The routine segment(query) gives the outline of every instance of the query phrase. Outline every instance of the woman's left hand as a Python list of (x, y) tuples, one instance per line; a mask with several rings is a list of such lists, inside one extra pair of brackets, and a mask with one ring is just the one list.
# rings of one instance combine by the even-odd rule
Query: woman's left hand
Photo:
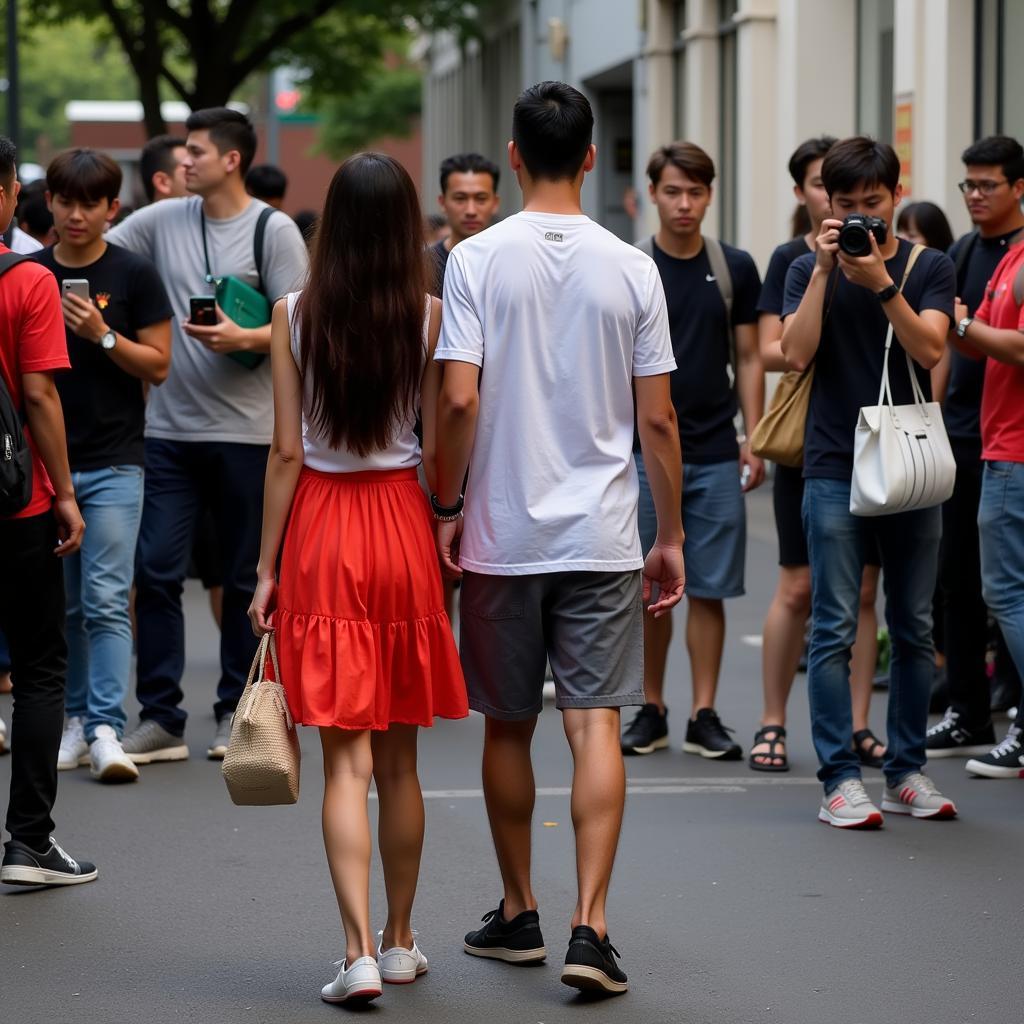
[(271, 619), (275, 602), (277, 587), (277, 582), (275, 578), (259, 579), (248, 613), (255, 636), (259, 637), (273, 630)]

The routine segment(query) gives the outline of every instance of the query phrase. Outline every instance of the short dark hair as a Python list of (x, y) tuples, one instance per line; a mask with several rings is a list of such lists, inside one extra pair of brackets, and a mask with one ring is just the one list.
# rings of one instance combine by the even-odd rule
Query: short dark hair
[(46, 201), (46, 180), (38, 179), (22, 187), (19, 197), (15, 218), (17, 223), (27, 225), (27, 233), (37, 239), (43, 239), (53, 227), (53, 217)]
[(825, 188), (830, 197), (839, 192), (848, 192), (860, 185), (868, 187), (879, 185), (894, 193), (900, 178), (900, 161), (892, 146), (865, 136), (854, 136), (835, 143), (825, 156), (822, 167), (822, 179)]
[(152, 179), (156, 173), (173, 174), (175, 169), (174, 150), (185, 146), (185, 139), (166, 134), (153, 137), (147, 142), (141, 151), (139, 165), (139, 170), (144, 191), (148, 202), (152, 203), (155, 198), (155, 190)]
[(672, 165), (688, 177), (703, 184), (710, 189), (715, 177), (715, 166), (709, 155), (702, 149), (693, 143), (684, 141), (676, 141), (660, 147), (650, 157), (646, 171), (652, 185), (657, 186), (666, 167)]
[(440, 166), (440, 189), (442, 194), (446, 193), (448, 180), (451, 174), (455, 173), (472, 174), (487, 174), (491, 176), (493, 190), (497, 192), (500, 176), (500, 171), (497, 165), (480, 154), (473, 152), (452, 155), (443, 160)]
[(58, 195), (66, 199), (94, 203), (106, 198), (111, 203), (119, 197), (123, 177), (120, 166), (107, 154), (88, 148), (73, 148), (58, 154), (49, 164), (46, 174), (46, 186), (52, 197)]
[(245, 186), (250, 195), (260, 200), (283, 199), (287, 189), (288, 181), (287, 177), (279, 167), (269, 164), (264, 164), (251, 167), (245, 177)]
[(789, 172), (796, 186), (802, 188), (806, 178), (808, 167), (818, 159), (822, 159), (837, 142), (836, 138), (829, 135), (820, 135), (806, 140), (798, 146), (791, 156), (788, 165)]
[(256, 151), (257, 143), (255, 131), (251, 122), (247, 116), (239, 111), (225, 107), (215, 107), (193, 111), (186, 120), (185, 127), (188, 132), (205, 130), (221, 155), (234, 149), (240, 156), (240, 173), (244, 177), (252, 163)]
[(1001, 167), (1006, 178), (1011, 184), (1024, 177), (1024, 149), (1018, 141), (1009, 136), (995, 135), (978, 140), (963, 151), (961, 159), (965, 165), (997, 165)]
[(0, 186), (9, 187), (13, 184), (15, 176), (17, 154), (16, 145), (7, 137), (0, 134)]
[(590, 103), (581, 92), (563, 82), (545, 81), (528, 88), (521, 93), (514, 105), (512, 131), (513, 139), (530, 177), (550, 180), (573, 179), (579, 173), (592, 140), (594, 117)]

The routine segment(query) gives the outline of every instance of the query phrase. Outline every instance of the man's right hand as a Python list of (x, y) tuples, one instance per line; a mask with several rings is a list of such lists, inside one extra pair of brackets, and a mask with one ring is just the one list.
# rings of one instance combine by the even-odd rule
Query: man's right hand
[[(643, 600), (647, 611), (657, 618), (666, 613), (681, 601), (685, 588), (685, 570), (681, 543), (677, 545), (661, 544), (656, 542), (647, 556), (643, 569)], [(655, 584), (658, 588), (659, 596), (655, 603), (649, 604)]]
[(58, 557), (63, 558), (75, 553), (80, 549), (85, 529), (85, 525), (75, 498), (71, 497), (59, 498), (54, 500), (53, 511), (57, 523), (58, 547), (53, 550)]
[(836, 258), (839, 248), (838, 239), (842, 221), (832, 218), (827, 218), (822, 223), (820, 231), (815, 240), (815, 257), (816, 265), (826, 272), (831, 272), (836, 264)]

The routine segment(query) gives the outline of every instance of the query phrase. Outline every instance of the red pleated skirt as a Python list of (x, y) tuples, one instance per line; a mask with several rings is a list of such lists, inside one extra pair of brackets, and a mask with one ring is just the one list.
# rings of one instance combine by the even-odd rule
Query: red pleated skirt
[(415, 469), (330, 474), (302, 468), (283, 545), (277, 608), (274, 620), (283, 683), (294, 720), (302, 724), (360, 730), (386, 730), (392, 722), (430, 726), (435, 716), (457, 719), (468, 715), (467, 693), (451, 627), (444, 609), (442, 584), (433, 539), (432, 518)]

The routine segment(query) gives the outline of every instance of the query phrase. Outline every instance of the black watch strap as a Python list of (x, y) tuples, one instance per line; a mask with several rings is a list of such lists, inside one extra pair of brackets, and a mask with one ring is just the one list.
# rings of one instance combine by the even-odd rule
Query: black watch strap
[(459, 517), (462, 513), (464, 506), (464, 495), (460, 495), (455, 505), (451, 506), (444, 506), (440, 504), (435, 494), (430, 494), (430, 502), (433, 514), (436, 519), (443, 521), (450, 521)]
[(890, 300), (900, 293), (900, 288), (894, 282), (884, 289), (876, 293), (876, 296), (880, 302), (884, 303)]

